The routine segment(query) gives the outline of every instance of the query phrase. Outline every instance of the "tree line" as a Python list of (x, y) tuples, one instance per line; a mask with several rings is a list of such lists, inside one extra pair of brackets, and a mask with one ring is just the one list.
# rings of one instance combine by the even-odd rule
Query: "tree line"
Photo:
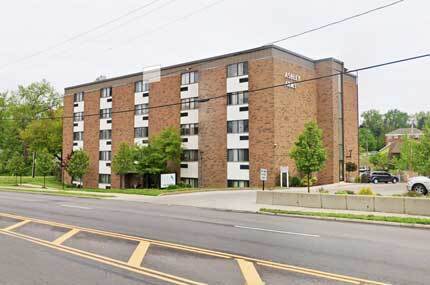
[(430, 112), (419, 112), (411, 115), (405, 112), (403, 112), (397, 109), (393, 109), (383, 113), (377, 110), (371, 110), (361, 113), (362, 122), (359, 131), (361, 153), (367, 152), (378, 151), (385, 146), (385, 135), (390, 132), (397, 129), (411, 127), (412, 123), (417, 128), (422, 130), (426, 125), (430, 123)]

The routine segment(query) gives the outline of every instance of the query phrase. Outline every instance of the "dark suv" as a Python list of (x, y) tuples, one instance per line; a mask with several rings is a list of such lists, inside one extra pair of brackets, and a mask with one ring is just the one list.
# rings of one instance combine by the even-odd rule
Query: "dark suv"
[(387, 183), (389, 182), (396, 183), (398, 182), (398, 178), (394, 176), (392, 176), (389, 172), (383, 171), (375, 171), (370, 173), (369, 181), (376, 184), (380, 182), (384, 182)]

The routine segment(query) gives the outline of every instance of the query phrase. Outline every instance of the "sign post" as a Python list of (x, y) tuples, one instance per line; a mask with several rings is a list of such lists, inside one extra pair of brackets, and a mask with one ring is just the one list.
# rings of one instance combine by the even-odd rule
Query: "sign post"
[(265, 188), (265, 181), (267, 181), (267, 169), (265, 169), (261, 168), (260, 171), (260, 180), (261, 180), (263, 184), (263, 190), (262, 188), (263, 192)]

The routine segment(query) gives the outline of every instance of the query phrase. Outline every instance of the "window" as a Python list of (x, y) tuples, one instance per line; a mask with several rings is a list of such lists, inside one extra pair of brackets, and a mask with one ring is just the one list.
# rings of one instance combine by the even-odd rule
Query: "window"
[(76, 141), (82, 141), (83, 139), (83, 132), (74, 132), (73, 135), (73, 140)]
[(249, 187), (249, 181), (247, 180), (228, 180), (228, 187), (234, 188), (238, 188)]
[(197, 188), (198, 186), (198, 179), (196, 178), (183, 178), (185, 177), (181, 178), (181, 182), (184, 184), (189, 185), (193, 188)]
[(112, 131), (110, 130), (100, 130), (100, 132), (99, 139), (102, 140), (110, 140), (112, 135)]
[(104, 184), (110, 184), (111, 182), (111, 175), (109, 174), (99, 174), (99, 183)]
[(227, 151), (228, 161), (231, 162), (245, 162), (249, 161), (249, 150), (247, 149), (228, 149)]
[(104, 88), (100, 89), (100, 94), (101, 98), (107, 98), (112, 96), (112, 88), (110, 87), (106, 88)]
[(99, 160), (102, 161), (110, 161), (111, 159), (111, 151), (100, 151), (99, 154)]
[(145, 92), (149, 91), (149, 83), (147, 82), (142, 81), (139, 81), (135, 82), (135, 90), (136, 94), (138, 92)]
[(148, 127), (137, 127), (139, 128), (135, 128), (135, 138), (144, 138), (148, 137)]
[(150, 104), (137, 104), (139, 105), (135, 105), (135, 115), (141, 115), (148, 114), (148, 105)]
[(185, 85), (192, 84), (198, 82), (198, 72), (196, 71), (191, 72), (183, 73), (181, 76), (181, 85)]
[(182, 156), (181, 160), (184, 161), (198, 161), (198, 150), (184, 150), (182, 154)]
[(227, 93), (227, 104), (229, 105), (233, 105), (248, 104), (248, 92), (246, 91), (242, 92)]
[(240, 62), (242, 63), (237, 63), (228, 65), (227, 68), (227, 77), (235, 77), (239, 76), (248, 75), (248, 62)]
[(76, 112), (78, 113), (74, 113), (73, 116), (73, 120), (74, 122), (83, 121), (84, 117), (84, 113), (82, 112)]
[(101, 109), (100, 112), (100, 118), (103, 119), (108, 119), (112, 118), (112, 109), (110, 108), (106, 109)]
[(195, 124), (181, 124), (181, 135), (198, 135), (198, 123), (193, 123)]
[(234, 121), (227, 121), (227, 133), (246, 133), (249, 131), (248, 120), (238, 120)]
[(83, 101), (84, 93), (85, 92), (77, 92), (79, 93), (75, 93), (74, 96), (74, 102), (81, 102)]
[(196, 109), (198, 108), (198, 98), (188, 98), (186, 99), (181, 99), (181, 110), (185, 110)]

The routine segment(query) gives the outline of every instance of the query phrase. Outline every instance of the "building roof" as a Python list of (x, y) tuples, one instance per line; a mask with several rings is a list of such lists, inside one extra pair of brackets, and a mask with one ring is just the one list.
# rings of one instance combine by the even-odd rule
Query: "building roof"
[[(258, 47), (250, 49), (220, 55), (211, 57), (182, 63), (168, 66), (160, 68), (162, 71), (175, 68), (191, 65), (200, 64), (206, 62), (214, 61), (220, 59), (239, 55), (249, 53), (270, 49), (274, 49), (282, 52), (302, 59), (312, 63), (318, 63), (316, 62), (331, 60), (340, 64), (343, 64), (343, 62), (337, 59), (333, 58), (327, 58), (316, 60), (310, 58), (281, 47), (276, 45), (271, 44), (269, 45), (265, 45)], [(97, 83), (101, 83), (135, 76), (139, 75), (143, 72), (139, 72), (105, 79), (97, 81), (89, 82), (73, 86), (66, 87), (65, 90), (82, 87), (90, 85)], [(355, 78), (354, 74), (348, 74), (347, 75)]]
[(416, 128), (400, 128), (386, 134), (386, 136), (403, 135), (418, 135), (418, 136), (422, 134), (422, 131)]

